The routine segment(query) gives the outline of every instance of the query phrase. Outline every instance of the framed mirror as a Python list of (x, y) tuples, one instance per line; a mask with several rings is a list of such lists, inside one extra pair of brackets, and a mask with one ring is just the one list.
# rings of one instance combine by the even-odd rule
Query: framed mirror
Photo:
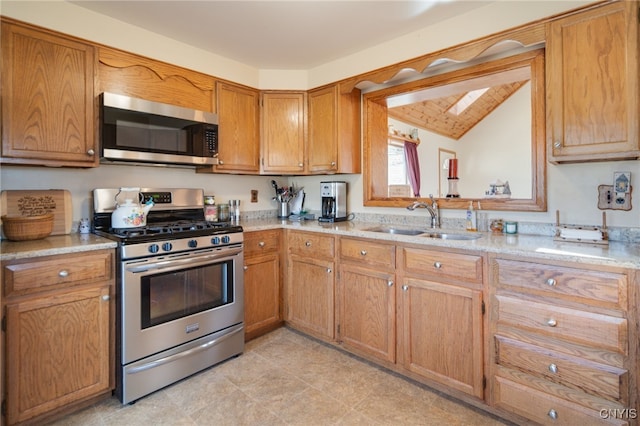
[[(479, 201), (485, 210), (546, 211), (546, 197), (544, 49), (537, 49), (516, 55), (493, 60), (425, 78), (366, 93), (363, 97), (364, 141), (364, 206), (404, 207), (417, 199), (427, 199), (431, 193), (438, 197), (440, 208), (467, 209), (470, 200)], [(417, 154), (419, 173), (415, 174), (415, 165), (407, 163), (407, 177), (404, 182), (394, 165), (400, 164), (398, 147), (403, 143), (415, 145), (418, 154), (406, 153), (410, 157)], [(450, 176), (447, 170), (442, 170), (443, 162), (454, 157), (457, 162), (457, 196), (448, 197)], [(399, 192), (399, 184), (412, 187)]]

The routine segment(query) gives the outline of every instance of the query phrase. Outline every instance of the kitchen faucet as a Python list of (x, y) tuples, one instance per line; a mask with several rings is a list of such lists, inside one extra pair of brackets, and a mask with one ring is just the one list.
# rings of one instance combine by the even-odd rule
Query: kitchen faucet
[(431, 228), (435, 229), (440, 227), (440, 222), (438, 206), (437, 201), (434, 199), (432, 194), (429, 195), (431, 202), (431, 204), (426, 203), (417, 201), (407, 206), (407, 209), (411, 211), (421, 207), (426, 208), (429, 212), (431, 216)]

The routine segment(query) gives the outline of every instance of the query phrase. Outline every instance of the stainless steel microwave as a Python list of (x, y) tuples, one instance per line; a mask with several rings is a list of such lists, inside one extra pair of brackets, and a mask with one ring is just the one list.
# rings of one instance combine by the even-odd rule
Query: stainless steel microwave
[(216, 114), (105, 92), (100, 95), (100, 103), (101, 163), (130, 162), (155, 165), (196, 166), (218, 165), (218, 120)]

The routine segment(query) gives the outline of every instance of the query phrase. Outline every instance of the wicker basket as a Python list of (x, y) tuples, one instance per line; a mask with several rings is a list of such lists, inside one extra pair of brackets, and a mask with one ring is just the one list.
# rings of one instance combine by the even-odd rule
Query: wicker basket
[(54, 217), (54, 213), (47, 213), (49, 214), (34, 216), (7, 216), (5, 215), (1, 217), (4, 235), (8, 239), (14, 241), (21, 241), (42, 239), (50, 235), (53, 229)]

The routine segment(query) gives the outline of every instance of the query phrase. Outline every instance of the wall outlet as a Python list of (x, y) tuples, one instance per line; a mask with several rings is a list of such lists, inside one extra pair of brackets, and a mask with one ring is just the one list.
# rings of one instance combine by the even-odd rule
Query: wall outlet
[(632, 188), (629, 184), (628, 192), (624, 193), (614, 192), (614, 185), (598, 185), (598, 208), (602, 210), (610, 209), (611, 210), (631, 210), (631, 198)]
[(258, 190), (251, 190), (250, 202), (253, 203), (257, 203), (258, 201)]

